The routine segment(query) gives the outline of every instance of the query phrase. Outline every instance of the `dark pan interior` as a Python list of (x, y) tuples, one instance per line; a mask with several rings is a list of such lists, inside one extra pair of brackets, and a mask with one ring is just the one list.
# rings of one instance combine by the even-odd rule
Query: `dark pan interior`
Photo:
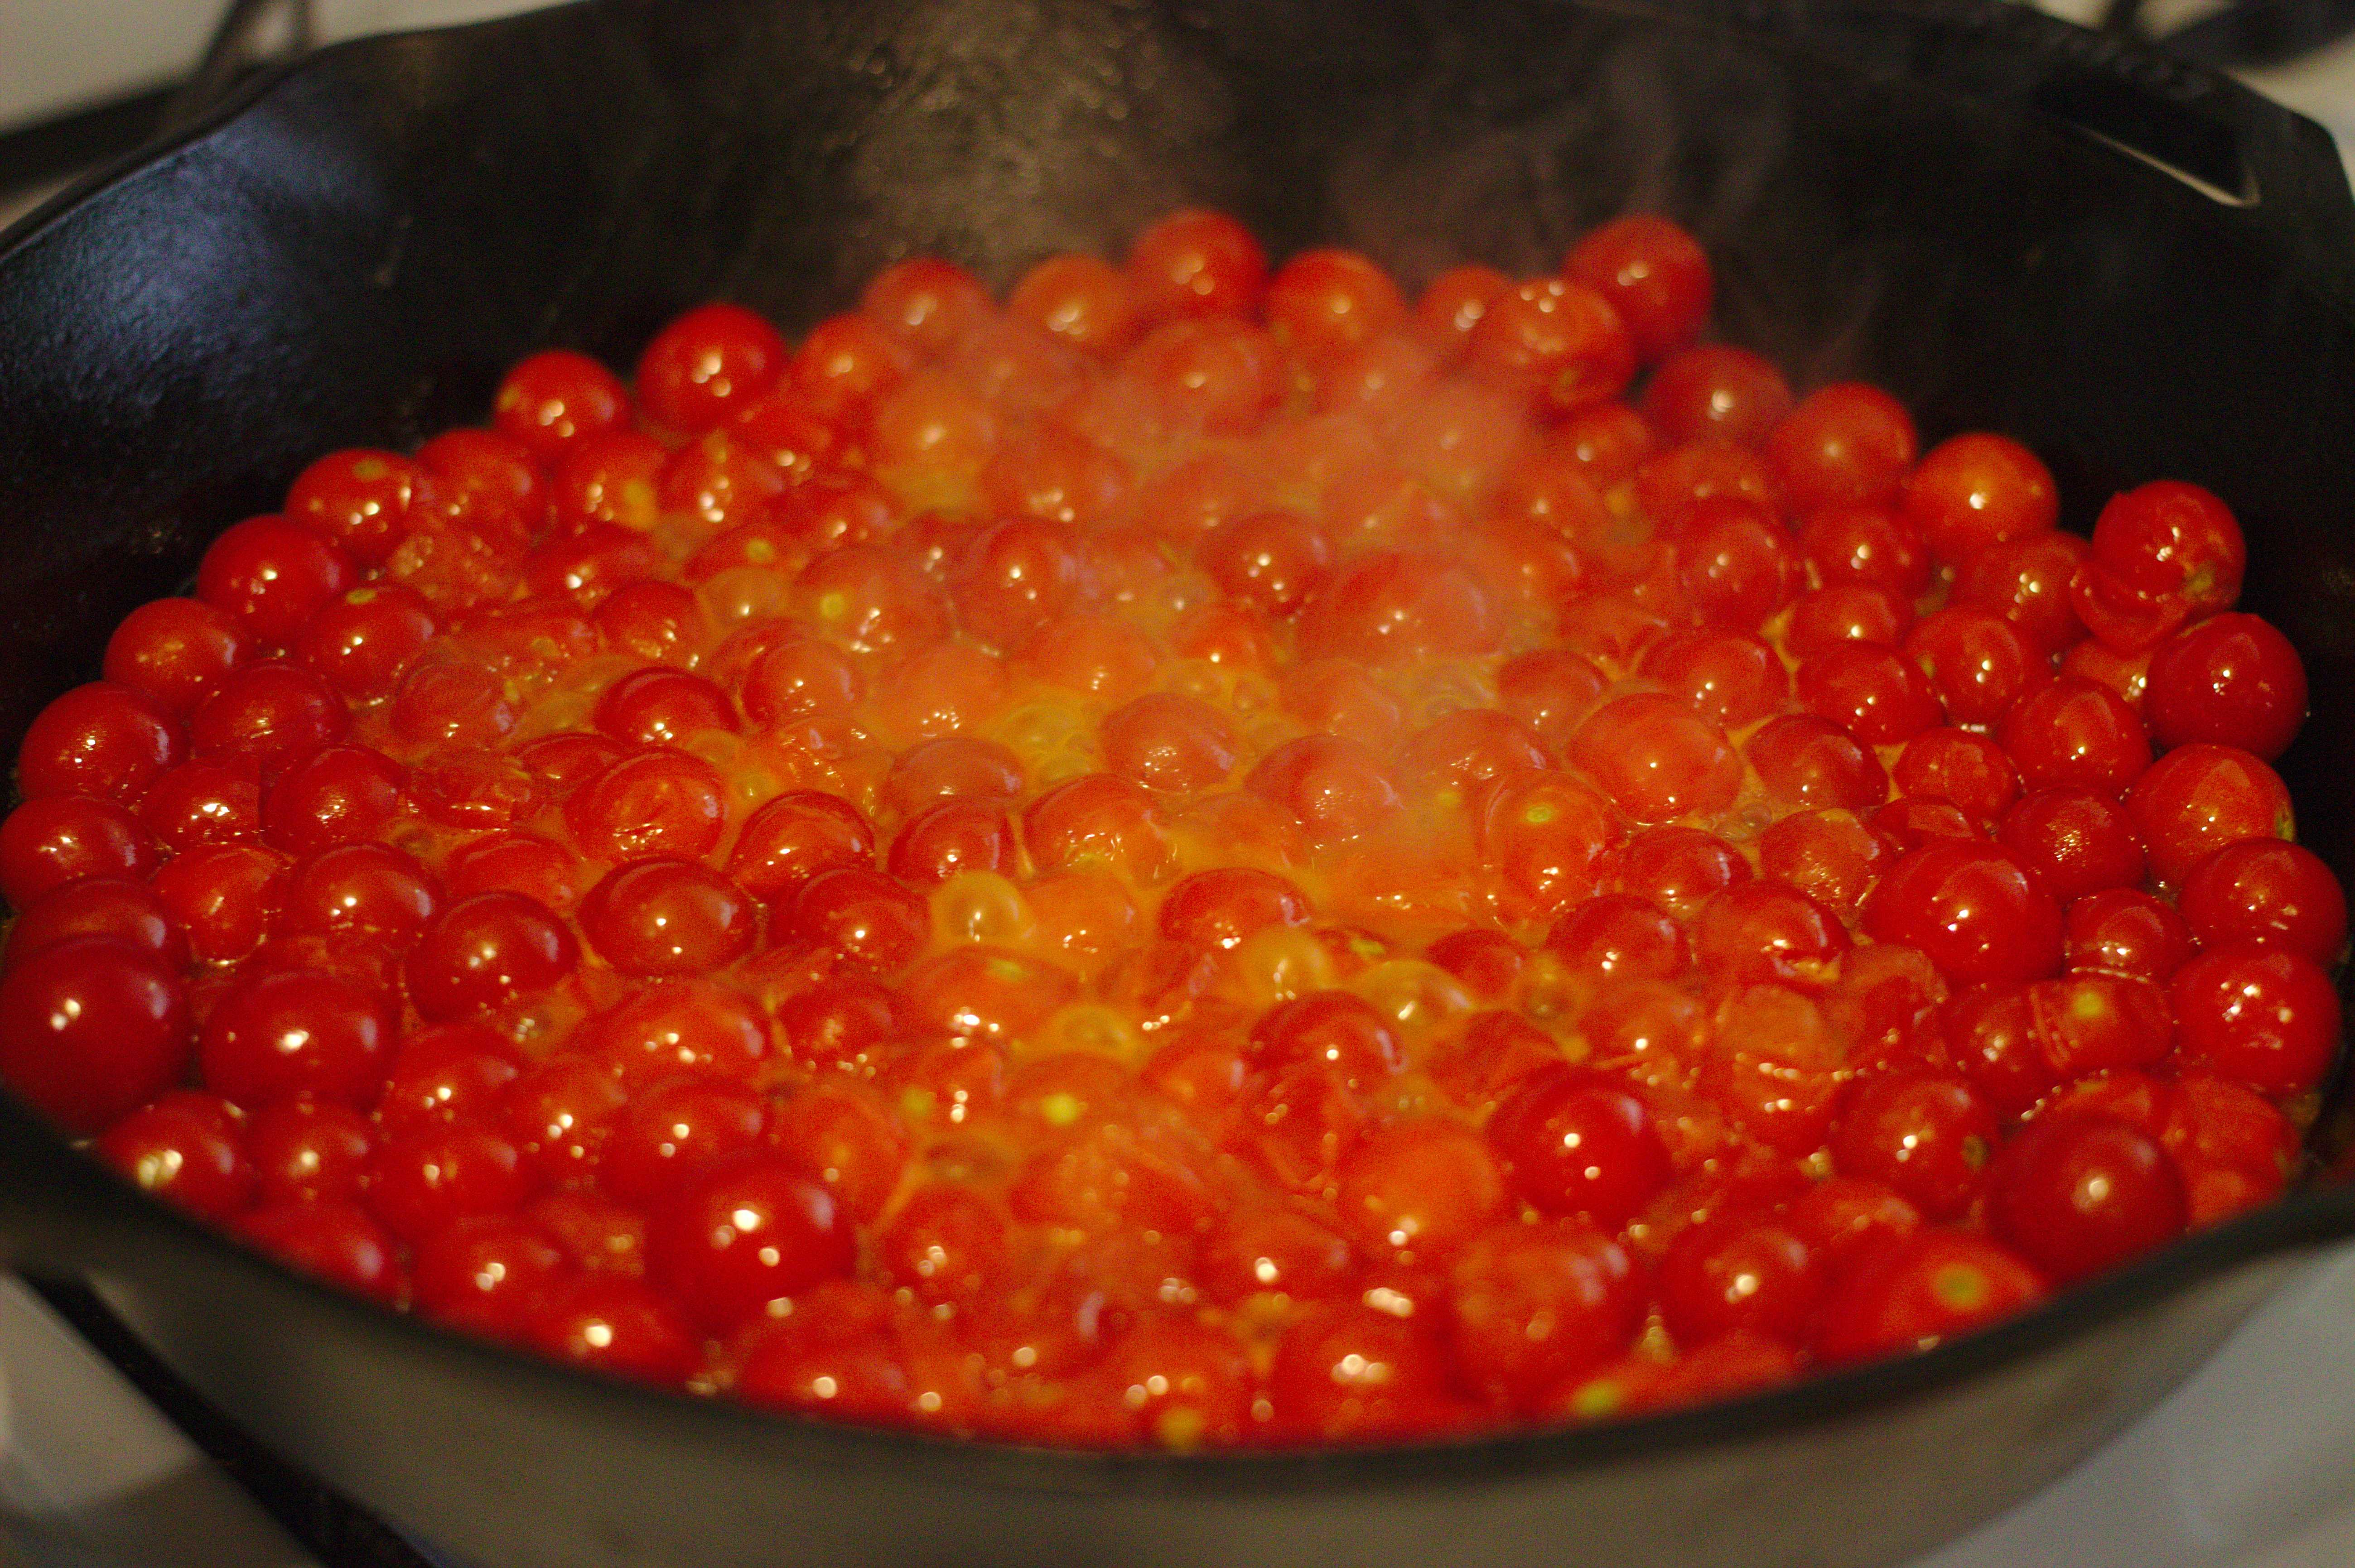
[[(330, 51), (213, 129), (16, 231), (0, 275), (0, 745), (59, 688), (88, 676), (117, 617), (184, 582), (211, 534), (273, 503), (307, 457), (342, 443), (403, 444), (483, 412), (501, 366), (532, 346), (580, 345), (623, 365), (667, 313), (722, 294), (805, 326), (895, 257), (933, 249), (1003, 284), (1050, 249), (1119, 247), (1149, 217), (1185, 201), (1230, 207), (1284, 251), (1314, 242), (1358, 245), (1417, 282), (1458, 259), (1546, 270), (1582, 227), (1633, 206), (1668, 211), (1697, 230), (1720, 263), (1721, 335), (1773, 354), (1802, 385), (1861, 375), (1904, 397), (1931, 439), (1966, 427), (2005, 429), (2047, 455), (2077, 526), (2116, 488), (2163, 474), (2200, 481), (2232, 501), (2254, 546), (2247, 603), (2288, 629), (2313, 672), (2316, 715), (2287, 764), (2309, 841), (2346, 876), (2355, 864), (2343, 780), (2355, 774), (2355, 541), (2339, 521), (2355, 484), (2355, 212), (2327, 136), (2232, 87), (1994, 3), (1365, 4), (1346, 20), (1310, 0), (597, 1), (517, 21)], [(0, 1098), (0, 1252), (99, 1268), (123, 1282), (176, 1364), (239, 1414), (401, 1518), (500, 1563), (1427, 1561), (1477, 1531), (1497, 1562), (1887, 1562), (2020, 1496), (2152, 1401), (2230, 1327), (2255, 1284), (2185, 1285), (2348, 1223), (2344, 1194), (2321, 1193), (2187, 1245), (1992, 1337), (1719, 1414), (1433, 1454), (1192, 1466), (956, 1451), (688, 1406), (510, 1361), (331, 1298), (200, 1235), (86, 1167)], [(797, 1507), (824, 1513), (814, 1533), (782, 1528)]]

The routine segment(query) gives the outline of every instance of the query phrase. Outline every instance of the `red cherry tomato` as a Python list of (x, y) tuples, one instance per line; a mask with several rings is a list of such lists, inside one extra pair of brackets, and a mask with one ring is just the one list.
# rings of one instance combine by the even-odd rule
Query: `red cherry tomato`
[(650, 1273), (687, 1307), (688, 1317), (712, 1331), (724, 1332), (748, 1323), (772, 1300), (787, 1298), (821, 1281), (847, 1275), (854, 1259), (852, 1236), (832, 1195), (790, 1162), (766, 1153), (749, 1153), (718, 1165), (675, 1192), (655, 1213), (648, 1236)]
[(1896, 501), (1918, 452), (1917, 440), (1911, 417), (1890, 395), (1864, 384), (1848, 383), (1823, 387), (1801, 400), (1770, 434), (1765, 448), (1782, 477), (1785, 493), (1796, 511), (1806, 512), (1827, 506), (1859, 506)]
[(2057, 1113), (2040, 1118), (2003, 1149), (1990, 1174), (1989, 1227), (2056, 1283), (2070, 1283), (2125, 1262), (2182, 1233), (2187, 1213), (2183, 1185), (2172, 1161), (2153, 1138), (2126, 1123), (2094, 1115)]
[(2179, 890), (2178, 906), (2192, 937), (2207, 948), (2237, 941), (2286, 948), (2324, 965), (2337, 960), (2346, 941), (2347, 900), (2333, 873), (2312, 851), (2280, 839), (2251, 838), (2225, 845), (2194, 867)]
[(2186, 1058), (2222, 1076), (2273, 1095), (2299, 1094), (2318, 1084), (2338, 1054), (2339, 1010), (2337, 993), (2320, 967), (2296, 952), (2228, 943), (2203, 951), (2176, 973), (2169, 991)]
[(1452, 1270), (1455, 1307), (1451, 1337), (1458, 1367), (1474, 1386), (1499, 1402), (1531, 1404), (1555, 1384), (1624, 1351), (1640, 1323), (1647, 1290), (1636, 1266), (1620, 1245), (1586, 1222), (1571, 1218), (1527, 1225), (1508, 1221), (1491, 1225), (1467, 1245)]
[(2041, 460), (2019, 443), (1998, 434), (1972, 433), (1953, 437), (1925, 453), (1905, 483), (1904, 510), (1937, 559), (1956, 564), (1992, 545), (2053, 528), (2058, 521), (2057, 491), (2051, 474)]
[(651, 341), (637, 364), (637, 391), (648, 413), (657, 421), (689, 434), (709, 430), (761, 398), (784, 374), (788, 351), (773, 329), (751, 312), (731, 304), (710, 304), (691, 311), (671, 322)]
[(165, 599), (152, 601), (133, 611), (117, 628), (108, 642), (104, 662), (105, 680), (145, 693), (174, 713), (186, 715), (230, 672), (254, 654), (253, 641), (232, 614), (199, 599)]
[(1639, 356), (1649, 363), (1693, 340), (1707, 318), (1714, 295), (1713, 273), (1704, 252), (1692, 236), (1667, 217), (1640, 213), (1614, 219), (1583, 235), (1571, 249), (1564, 265), (1565, 274), (1604, 295), (1625, 323)]
[(1925, 1349), (2019, 1311), (2043, 1298), (2048, 1284), (2030, 1264), (1998, 1244), (1965, 1233), (1928, 1231), (1891, 1245), (1865, 1263), (1828, 1308), (1817, 1329), (1814, 1348), (1821, 1361), (1836, 1367)]
[(1617, 1227), (1665, 1186), (1669, 1171), (1668, 1155), (1643, 1100), (1608, 1079), (1563, 1065), (1533, 1074), (1493, 1115), (1487, 1132), (1503, 1161), (1513, 1190), (1524, 1200), (1552, 1214), (1584, 1214), (1600, 1224)]
[(16, 1092), (72, 1132), (94, 1134), (179, 1080), (191, 1057), (191, 1044), (186, 996), (178, 975), (152, 952), (116, 937), (89, 936), (61, 941), (29, 958), (0, 979), (0, 1076)]
[(1136, 290), (1140, 307), (1149, 319), (1177, 315), (1248, 315), (1257, 311), (1267, 285), (1268, 265), (1264, 250), (1247, 228), (1224, 213), (1187, 208), (1158, 220), (1136, 238), (1126, 261), (1126, 274)]
[(409, 955), (406, 972), (412, 1002), (429, 1019), (450, 1020), (476, 1014), (548, 989), (571, 973), (579, 960), (579, 945), (570, 931), (541, 905), (520, 894), (492, 891), (457, 901), (436, 916)]
[(2306, 718), (2307, 684), (2302, 662), (2288, 640), (2264, 620), (2252, 615), (2219, 614), (2187, 629), (2152, 652), (2144, 711), (2156, 741), (2169, 748), (2196, 742), (2234, 746), (2271, 762), (2286, 749)]
[(371, 1104), (388, 1075), (394, 1022), (380, 1001), (328, 974), (300, 969), (261, 974), (242, 981), (215, 1002), (203, 1029), (197, 1060), (208, 1085), (240, 1104), (256, 1107), (299, 1094), (356, 1105)]
[(2036, 980), (2057, 969), (2062, 954), (2062, 913), (2057, 902), (2017, 857), (1998, 846), (1945, 839), (1914, 851), (1900, 860), (1863, 903), (1864, 929), (1878, 941), (1904, 942), (1922, 949), (1948, 975), (1969, 982)]
[(624, 428), (630, 413), (627, 391), (618, 377), (593, 358), (569, 351), (549, 350), (526, 357), (509, 371), (493, 399), (493, 413), (500, 430), (527, 448), (542, 464), (554, 466), (590, 440)]

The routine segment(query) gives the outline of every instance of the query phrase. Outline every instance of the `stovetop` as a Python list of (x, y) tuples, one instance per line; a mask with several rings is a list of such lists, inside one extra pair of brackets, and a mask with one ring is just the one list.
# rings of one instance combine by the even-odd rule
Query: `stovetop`
[[(0, 1568), (456, 1568), (306, 1480), (296, 1457), (267, 1455), (180, 1391), (76, 1291), (42, 1293), (0, 1275)], [(2152, 1415), (2050, 1489), (1970, 1537), (1918, 1562), (1920, 1568), (2345, 1568), (2355, 1563), (2355, 1245), (2318, 1255), (2214, 1360)], [(197, 57), (223, 0), (0, 0), (0, 132), (159, 86)], [(2240, 69), (2243, 79), (2329, 127), (2344, 153), (2355, 153), (2355, 37), (2283, 63)], [(320, 39), (527, 10), (532, 0), (314, 0), (311, 18)], [(2162, 31), (2220, 9), (2219, 0), (2139, 0), (2147, 25)], [(2122, 0), (2042, 0), (2053, 12), (2091, 24)], [(45, 193), (37, 187), (0, 192), (0, 224)], [(2355, 4), (2355, 0), (2250, 0), (2255, 4)]]

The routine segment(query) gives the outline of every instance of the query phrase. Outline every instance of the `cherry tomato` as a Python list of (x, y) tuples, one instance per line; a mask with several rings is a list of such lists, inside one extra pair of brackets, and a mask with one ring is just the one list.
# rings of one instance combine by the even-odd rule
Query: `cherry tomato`
[(0, 1075), (19, 1095), (72, 1131), (93, 1134), (178, 1081), (192, 1056), (186, 995), (178, 975), (152, 951), (113, 936), (76, 937), (48, 947), (0, 978)]
[(1670, 219), (1647, 213), (1614, 218), (1580, 238), (1564, 262), (1564, 273), (1604, 294), (1624, 319), (1641, 359), (1653, 361), (1693, 340), (1707, 316), (1714, 296), (1714, 276), (1706, 256), (1694, 238)]
[(2121, 1264), (2181, 1234), (2187, 1213), (2183, 1185), (2173, 1162), (2153, 1138), (2126, 1123), (2093, 1114), (2053, 1114), (2040, 1118), (2003, 1149), (1990, 1172), (1989, 1228), (2056, 1283), (2069, 1283)]
[(2171, 747), (2197, 742), (2234, 746), (2270, 762), (2286, 749), (2306, 718), (2307, 685), (2302, 662), (2286, 637), (2259, 617), (2222, 613), (2189, 628), (2152, 652), (2144, 713), (2159, 745)]
[(1606, 1078), (1563, 1065), (1534, 1074), (1500, 1106), (1487, 1128), (1515, 1193), (1548, 1213), (1585, 1215), (1598, 1224), (1616, 1227), (1644, 1206), (1668, 1181), (1668, 1156), (1642, 1099)]
[(2017, 856), (1995, 845), (1946, 839), (1925, 846), (1902, 857), (1863, 903), (1862, 924), (1875, 940), (1905, 942), (1924, 951), (1946, 974), (1971, 982), (2035, 980), (2057, 969), (2061, 959), (2062, 914), (2059, 905)]
[(1929, 1348), (1957, 1335), (2016, 1313), (2043, 1298), (2048, 1283), (2030, 1264), (1998, 1244), (1963, 1232), (1926, 1231), (1888, 1247), (1863, 1265), (1829, 1306), (1818, 1326), (1813, 1349), (1825, 1364), (1846, 1365)]

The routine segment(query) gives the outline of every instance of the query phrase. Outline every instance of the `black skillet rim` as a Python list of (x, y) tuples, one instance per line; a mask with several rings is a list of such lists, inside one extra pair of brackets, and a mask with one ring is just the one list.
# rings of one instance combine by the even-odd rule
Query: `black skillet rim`
[[(0, 1134), (35, 1137), (82, 1168), (78, 1172), (128, 1226), (170, 1233), (173, 1242), (314, 1298), (371, 1339), (389, 1337), (414, 1353), (474, 1363), (501, 1383), (527, 1380), (580, 1401), (616, 1402), (630, 1415), (661, 1424), (717, 1423), (750, 1437), (782, 1441), (794, 1459), (843, 1467), (931, 1466), (939, 1480), (1032, 1492), (1224, 1497), (1513, 1479), (1749, 1443), (1849, 1420), (1995, 1373), (2249, 1263), (2355, 1234), (2355, 1189), (2314, 1175), (2281, 1199), (2053, 1297), (2020, 1317), (1900, 1359), (1817, 1373), (1793, 1384), (1678, 1411), (1592, 1425), (1516, 1430), (1403, 1445), (1171, 1452), (1066, 1449), (858, 1426), (654, 1388), (502, 1349), (329, 1287), (168, 1207), (71, 1148), (37, 1114), (0, 1088)], [(0, 232), (0, 267), (68, 213), (183, 154), (307, 75), (419, 46), (473, 48), (494, 37), (568, 26), (599, 0), (569, 3), (488, 21), (378, 35), (338, 43), (258, 77), (192, 124), (72, 184)], [(2007, 0), (1919, 0), (1889, 7), (1894, 14), (2029, 37), (2072, 55), (2130, 61), (2159, 79), (2196, 82), (2251, 112), (2319, 132), (2319, 127), (2236, 84), (2145, 47), (2098, 37)], [(1805, 52), (1806, 7), (1782, 1), (1586, 0), (1598, 11), (1712, 26)], [(2322, 1136), (2343, 1104), (2350, 1064), (2345, 1038), (2313, 1137)], [(1819, 10), (1852, 18), (1865, 8), (1843, 3)]]

